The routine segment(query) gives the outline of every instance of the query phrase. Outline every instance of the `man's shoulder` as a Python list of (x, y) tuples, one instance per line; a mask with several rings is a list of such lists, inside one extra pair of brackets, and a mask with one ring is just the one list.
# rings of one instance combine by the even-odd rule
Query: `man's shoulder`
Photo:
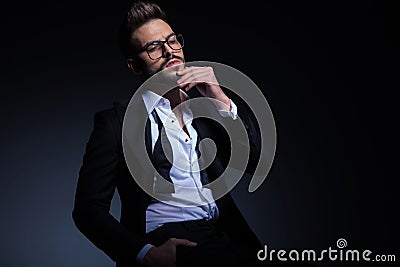
[(124, 99), (120, 101), (114, 101), (113, 104), (113, 108), (117, 107), (124, 108), (126, 110), (131, 99), (129, 98), (125, 98), (127, 99)]
[(108, 118), (117, 116), (118, 118), (123, 117), (126, 111), (127, 107), (129, 103), (129, 99), (125, 99), (121, 101), (114, 101), (111, 106), (99, 110), (95, 112), (95, 116), (106, 117)]

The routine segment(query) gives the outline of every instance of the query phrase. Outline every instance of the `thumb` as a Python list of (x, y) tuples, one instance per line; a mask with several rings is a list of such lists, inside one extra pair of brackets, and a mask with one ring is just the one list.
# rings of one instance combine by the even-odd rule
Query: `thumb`
[(183, 239), (173, 238), (173, 241), (175, 245), (181, 245), (191, 247), (193, 247), (197, 245), (197, 243), (195, 242), (190, 241), (186, 239)]

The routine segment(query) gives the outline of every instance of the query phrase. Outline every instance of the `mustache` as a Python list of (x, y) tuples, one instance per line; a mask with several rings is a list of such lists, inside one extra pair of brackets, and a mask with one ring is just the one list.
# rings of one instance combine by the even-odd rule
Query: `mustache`
[(183, 62), (183, 63), (185, 62), (183, 58), (179, 56), (175, 56), (175, 55), (169, 58), (164, 62), (161, 64), (160, 69), (161, 71), (167, 64), (167, 63), (173, 59), (177, 59)]

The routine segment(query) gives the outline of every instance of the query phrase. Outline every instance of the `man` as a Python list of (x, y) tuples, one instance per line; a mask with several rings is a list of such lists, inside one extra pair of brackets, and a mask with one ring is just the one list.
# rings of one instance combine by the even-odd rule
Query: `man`
[[(203, 205), (187, 207), (169, 205), (150, 196), (139, 187), (129, 171), (122, 150), (122, 126), (128, 102), (116, 103), (113, 108), (97, 112), (94, 119), (94, 127), (87, 145), (79, 175), (73, 214), (73, 218), (79, 230), (100, 249), (104, 251), (119, 267), (128, 266), (241, 266), (257, 260), (257, 251), (262, 247), (229, 194)], [(217, 100), (215, 108), (224, 119), (234, 121), (241, 117), (250, 137), (251, 157), (248, 166), (249, 172), (257, 163), (258, 133), (251, 116), (246, 114), (248, 111), (239, 98), (230, 97), (218, 84), (212, 68), (191, 66), (187, 68), (177, 68), (176, 73), (179, 77), (176, 87), (161, 96), (148, 92), (142, 96), (143, 103), (139, 105), (148, 115), (145, 132), (146, 140), (138, 140), (146, 143), (150, 157), (155, 168), (166, 179), (175, 185), (188, 183), (201, 186), (217, 177), (223, 171), (229, 156), (229, 143), (222, 129), (206, 120), (195, 119), (191, 122), (193, 115), (188, 107), (175, 108), (189, 99), (191, 93)], [(160, 72), (169, 68), (175, 68), (185, 62), (183, 51), (183, 37), (173, 31), (167, 21), (164, 11), (154, 3), (136, 2), (132, 6), (122, 24), (120, 32), (120, 43), (122, 52), (126, 56), (128, 67), (145, 80)], [(199, 156), (199, 141), (205, 137), (212, 138), (217, 146), (217, 156), (204, 172), (175, 167), (179, 159), (192, 157), (194, 164)], [(171, 164), (165, 156), (159, 142), (162, 130), (168, 118), (175, 120), (177, 132), (166, 127), (165, 133), (172, 146), (180, 146)], [(110, 205), (116, 188), (121, 198), (121, 217), (119, 221), (109, 213)], [(144, 178), (151, 182), (155, 179), (154, 175)]]

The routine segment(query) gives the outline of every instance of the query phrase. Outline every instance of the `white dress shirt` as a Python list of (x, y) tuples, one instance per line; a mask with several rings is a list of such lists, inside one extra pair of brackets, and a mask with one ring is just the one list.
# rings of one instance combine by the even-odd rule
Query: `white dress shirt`
[[(188, 134), (181, 127), (178, 120), (172, 111), (169, 100), (151, 91), (145, 91), (142, 96), (149, 118), (151, 125), (151, 130), (152, 152), (159, 135), (157, 120), (153, 111), (156, 111), (164, 127), (166, 135), (172, 147), (173, 159), (170, 176), (176, 191), (183, 188), (202, 188), (200, 169), (198, 162), (198, 156), (195, 149), (197, 142), (198, 135), (192, 125), (193, 115), (190, 109), (190, 105), (189, 101), (185, 101), (180, 105), (184, 124), (185, 124)], [(153, 199), (146, 210), (146, 233), (152, 231), (165, 223), (170, 222), (204, 219), (212, 220), (218, 218), (218, 209), (212, 198), (211, 192), (208, 188), (204, 190), (191, 190), (190, 199), (207, 199), (208, 204), (197, 206), (181, 206), (173, 205)], [(237, 118), (237, 108), (231, 100), (231, 111), (218, 110), (221, 116), (226, 117)], [(151, 245), (146, 245), (139, 253), (137, 258), (141, 261), (144, 256), (151, 247)], [(188, 97), (185, 92), (181, 91), (187, 99)], [(155, 180), (157, 179), (157, 175), (155, 175)]]

